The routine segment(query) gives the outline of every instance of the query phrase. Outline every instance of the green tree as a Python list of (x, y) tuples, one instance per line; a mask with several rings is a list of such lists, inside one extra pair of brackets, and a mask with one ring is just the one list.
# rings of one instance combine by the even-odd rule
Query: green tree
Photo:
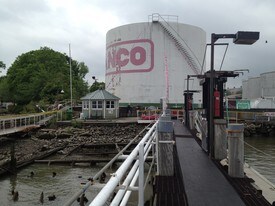
[(95, 91), (99, 89), (105, 89), (105, 83), (103, 82), (99, 82), (95, 81), (91, 86), (89, 90), (91, 92)]
[[(36, 50), (25, 53), (17, 57), (7, 72), (7, 82), (10, 95), (13, 101), (19, 105), (25, 105), (31, 102), (37, 102), (41, 101), (51, 103), (59, 99), (61, 90), (64, 91), (63, 99), (70, 99), (70, 57), (65, 54), (55, 51), (47, 47), (42, 47), (38, 50)], [(85, 94), (88, 90), (87, 82), (84, 81), (84, 77), (88, 72), (88, 67), (82, 62), (79, 63), (75, 60), (71, 60), (72, 64), (73, 94), (73, 98), (77, 99)]]
[[(0, 63), (0, 69), (1, 69), (5, 69), (6, 67), (6, 66), (1, 60)], [(0, 70), (0, 74), (2, 71)]]
[(6, 76), (2, 76), (1, 78), (0, 76), (0, 103), (3, 102), (11, 101), (11, 98), (9, 90), (7, 81), (7, 77)]

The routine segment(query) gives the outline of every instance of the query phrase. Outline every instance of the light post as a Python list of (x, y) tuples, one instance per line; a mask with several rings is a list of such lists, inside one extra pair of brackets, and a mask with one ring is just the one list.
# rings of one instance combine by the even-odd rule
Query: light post
[(211, 45), (210, 72), (210, 81), (209, 102), (209, 128), (209, 137), (208, 148), (209, 146), (210, 157), (214, 157), (214, 80), (215, 76), (214, 63), (214, 50), (215, 42), (219, 39), (231, 38), (233, 39), (233, 43), (238, 44), (243, 44), (250, 45), (256, 42), (259, 38), (259, 32), (238, 31), (236, 34), (218, 34), (212, 33), (211, 36)]
[(72, 64), (71, 60), (72, 62), (71, 57), (71, 48), (69, 43), (69, 58), (70, 62), (69, 60), (70, 68), (70, 95), (71, 107), (71, 111), (73, 111), (73, 101), (72, 98), (73, 100), (72, 95), (73, 97), (72, 92)]

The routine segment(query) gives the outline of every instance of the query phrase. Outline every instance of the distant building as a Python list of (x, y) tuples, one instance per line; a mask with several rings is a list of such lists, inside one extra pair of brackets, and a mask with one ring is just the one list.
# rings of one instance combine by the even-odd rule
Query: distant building
[(103, 89), (100, 89), (88, 94), (85, 96), (81, 98), (82, 102), (82, 118), (89, 119), (111, 119), (118, 118), (119, 116), (119, 98)]
[(252, 77), (247, 79), (249, 80), (244, 80), (242, 83), (242, 99), (245, 100), (250, 100), (250, 102), (251, 108), (268, 109), (274, 109), (275, 107), (275, 71), (271, 72), (263, 73), (258, 77)]

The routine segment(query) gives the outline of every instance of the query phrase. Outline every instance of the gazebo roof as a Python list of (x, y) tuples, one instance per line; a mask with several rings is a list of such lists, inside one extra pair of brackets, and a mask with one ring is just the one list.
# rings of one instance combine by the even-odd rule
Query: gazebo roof
[(117, 100), (121, 99), (116, 96), (110, 93), (103, 89), (99, 89), (91, 93), (89, 93), (85, 96), (80, 99), (82, 100)]

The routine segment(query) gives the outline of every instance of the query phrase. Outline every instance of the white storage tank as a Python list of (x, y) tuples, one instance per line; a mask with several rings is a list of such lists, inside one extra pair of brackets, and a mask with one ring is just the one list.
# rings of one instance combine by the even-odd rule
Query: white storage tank
[(248, 96), (247, 92), (248, 88), (248, 80), (243, 80), (242, 83), (242, 99), (248, 99)]
[(246, 95), (247, 95), (247, 99), (255, 99), (260, 97), (261, 95), (261, 86), (260, 77), (252, 77), (248, 79), (248, 82), (247, 91), (245, 91)]
[[(106, 71), (105, 76), (106, 90), (120, 98), (120, 105), (124, 106), (128, 104), (143, 105), (150, 105), (159, 104), (161, 98), (168, 97), (170, 105), (179, 105), (183, 104), (183, 93), (187, 88), (186, 79), (188, 75), (200, 74), (202, 72), (202, 66), (206, 42), (206, 32), (199, 27), (175, 22), (167, 22), (160, 17), (149, 22), (131, 24), (118, 27), (108, 31), (106, 38)], [(193, 78), (189, 83), (189, 90), (201, 90), (198, 78)], [(202, 94), (196, 94), (194, 97), (194, 103), (201, 103), (201, 98)]]
[(263, 73), (260, 75), (261, 89), (261, 96), (265, 98), (274, 98), (275, 96), (275, 71), (271, 72)]

